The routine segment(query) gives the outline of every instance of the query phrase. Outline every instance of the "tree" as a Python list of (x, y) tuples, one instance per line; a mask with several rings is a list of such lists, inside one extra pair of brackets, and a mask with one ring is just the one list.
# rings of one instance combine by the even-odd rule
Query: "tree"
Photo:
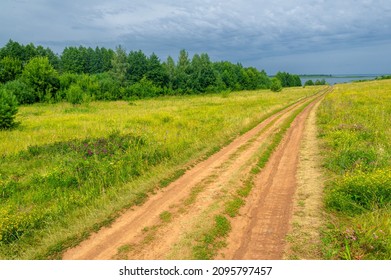
[(270, 89), (274, 92), (278, 92), (282, 90), (282, 85), (281, 81), (277, 78), (272, 78), (271, 82), (271, 86)]
[(176, 87), (184, 92), (189, 90), (189, 85), (190, 71), (191, 63), (188, 54), (183, 48), (180, 52), (176, 69), (176, 73), (177, 83)]
[(22, 72), (22, 62), (17, 58), (6, 56), (0, 60), (0, 81), (1, 83), (5, 83), (13, 80), (20, 76)]
[(129, 68), (129, 64), (127, 58), (126, 50), (120, 45), (116, 48), (116, 50), (111, 62), (112, 66), (111, 73), (114, 79), (116, 79), (121, 85), (125, 85), (126, 80), (126, 76)]
[(314, 82), (310, 79), (311, 80), (307, 80), (304, 85), (307, 86), (313, 86), (314, 84)]
[(161, 87), (166, 86), (167, 86), (168, 82), (168, 76), (158, 57), (155, 53), (152, 53), (150, 57), (148, 58), (147, 62), (147, 66), (146, 77), (156, 85)]
[(17, 123), (15, 121), (15, 117), (17, 113), (18, 110), (16, 97), (4, 88), (0, 88), (0, 128), (1, 130), (6, 129), (10, 129), (14, 127)]
[(170, 89), (174, 89), (174, 86), (175, 88), (177, 82), (176, 79), (176, 67), (174, 59), (170, 56), (168, 56), (167, 60), (162, 65), (167, 77), (167, 87)]
[(35, 57), (30, 60), (26, 65), (23, 71), (22, 75), (22, 79), (26, 84), (32, 88), (36, 95), (39, 102), (44, 101), (49, 101), (57, 91), (60, 87), (60, 83), (57, 71), (53, 68), (49, 61), (47, 57)]
[(135, 83), (139, 81), (144, 77), (147, 72), (148, 66), (148, 60), (144, 53), (140, 50), (138, 51), (131, 51), (128, 55), (128, 61), (129, 65), (128, 69), (127, 78), (130, 82), (131, 84)]

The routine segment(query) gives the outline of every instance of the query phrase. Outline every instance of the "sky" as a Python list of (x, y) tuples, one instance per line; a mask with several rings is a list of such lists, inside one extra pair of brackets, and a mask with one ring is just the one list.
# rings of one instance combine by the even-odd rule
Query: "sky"
[(227, 0), (223, 1), (201, 0), (117, 0), (113, 1), (91, 0), (0, 0), (0, 47), (4, 46), (11, 39), (22, 44), (32, 43), (49, 47), (60, 55), (65, 46), (109, 47), (113, 49), (120, 44), (128, 51), (141, 49), (146, 55), (154, 52), (164, 61), (170, 54), (175, 60), (181, 49), (187, 50), (190, 56), (207, 52), (213, 61), (227, 60), (235, 63), (239, 62), (246, 66), (253, 66), (270, 74), (275, 74), (278, 70), (299, 74), (391, 74), (391, 1), (387, 0), (372, 1), (340, 0)]

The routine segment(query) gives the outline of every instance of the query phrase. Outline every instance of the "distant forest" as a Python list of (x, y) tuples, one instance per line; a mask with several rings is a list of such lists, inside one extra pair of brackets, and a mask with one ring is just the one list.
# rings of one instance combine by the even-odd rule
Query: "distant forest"
[(38, 102), (53, 102), (66, 101), (77, 104), (94, 100), (127, 100), (154, 97), (163, 95), (194, 94), (200, 94), (208, 92), (221, 92), (241, 90), (271, 89), (278, 92), (283, 87), (301, 86), (301, 81), (299, 76), (280, 71), (271, 79), (264, 70), (260, 71), (253, 67), (244, 67), (240, 63), (234, 64), (228, 61), (212, 62), (207, 53), (195, 54), (191, 59), (185, 50), (181, 50), (176, 61), (170, 55), (163, 63), (155, 53), (148, 56), (140, 50), (127, 52), (123, 47), (119, 46), (114, 50), (100, 47), (93, 48), (81, 46), (77, 47), (66, 47), (60, 55), (55, 54), (51, 49), (33, 45), (32, 43), (25, 45), (11, 40), (0, 50), (0, 95), (13, 95), (17, 100), (18, 104), (30, 104)]

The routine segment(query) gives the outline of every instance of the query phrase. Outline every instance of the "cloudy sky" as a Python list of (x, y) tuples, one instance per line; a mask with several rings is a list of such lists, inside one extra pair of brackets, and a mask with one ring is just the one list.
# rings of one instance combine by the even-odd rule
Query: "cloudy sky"
[(60, 54), (65, 46), (101, 46), (113, 48), (120, 44), (128, 51), (141, 49), (147, 54), (154, 52), (164, 61), (168, 55), (177, 57), (180, 49), (186, 49), (190, 54), (207, 52), (213, 61), (225, 60), (266, 70), (269, 75), (279, 70), (295, 73), (356, 74), (372, 73), (377, 74), (391, 73), (391, 1), (387, 0), (372, 1), (340, 0), (227, 0), (223, 1), (205, 0), (111, 0), (0, 0), (0, 46), (4, 46), (10, 39), (26, 44), (31, 42), (52, 48), (56, 52)]

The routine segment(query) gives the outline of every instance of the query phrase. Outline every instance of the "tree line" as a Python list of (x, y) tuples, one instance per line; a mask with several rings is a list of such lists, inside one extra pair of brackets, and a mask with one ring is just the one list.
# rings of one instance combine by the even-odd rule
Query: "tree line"
[(246, 90), (267, 89), (278, 91), (283, 87), (302, 86), (299, 76), (279, 71), (275, 77), (270, 78), (264, 70), (260, 71), (253, 67), (245, 67), (239, 63), (234, 64), (228, 61), (212, 62), (208, 54), (204, 53), (190, 57), (186, 50), (181, 50), (176, 61), (170, 55), (163, 63), (155, 53), (148, 56), (141, 50), (127, 52), (123, 47), (119, 46), (114, 50), (101, 47), (66, 47), (60, 55), (55, 54), (50, 48), (46, 48), (32, 44), (23, 45), (11, 40), (0, 50), (0, 100), (15, 100), (19, 104), (30, 104), (38, 102), (53, 102), (66, 101), (76, 104), (96, 100), (125, 100), (177, 94), (200, 94), (208, 92), (216, 92)]

